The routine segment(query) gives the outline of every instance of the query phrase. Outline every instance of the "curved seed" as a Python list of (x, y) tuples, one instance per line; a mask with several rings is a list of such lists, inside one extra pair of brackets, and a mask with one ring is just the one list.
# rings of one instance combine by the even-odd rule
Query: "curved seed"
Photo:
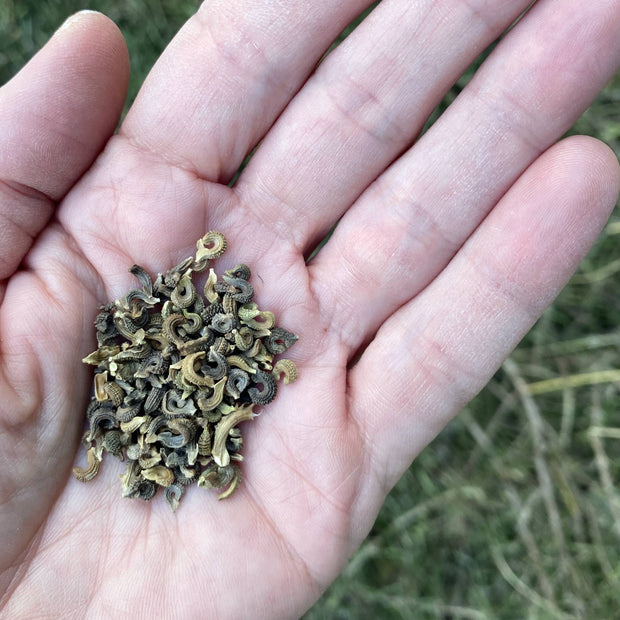
[(120, 427), (121, 431), (125, 433), (132, 433), (140, 428), (145, 421), (147, 424), (151, 422), (151, 416), (136, 416), (130, 420), (126, 422), (121, 422)]
[(233, 478), (230, 484), (226, 490), (221, 493), (217, 495), (217, 499), (220, 500), (225, 499), (231, 495), (236, 489), (240, 485), (242, 477), (240, 468), (232, 463), (228, 466), (234, 468)]
[(106, 430), (118, 427), (117, 417), (115, 416), (114, 412), (110, 407), (100, 406), (93, 411), (90, 418), (90, 426), (91, 438), (98, 429)]
[(132, 404), (134, 405), (124, 406), (118, 407), (116, 411), (116, 420), (120, 423), (124, 423), (129, 422), (140, 414), (141, 410), (141, 404)]
[(207, 398), (200, 398), (197, 400), (197, 404), (201, 411), (206, 412), (210, 411), (216, 408), (222, 401), (227, 378), (225, 375), (224, 377), (215, 384), (213, 388), (213, 393)]
[(155, 443), (157, 440), (157, 433), (160, 429), (168, 424), (168, 419), (165, 415), (161, 415), (152, 419), (145, 430), (145, 439), (146, 443)]
[(298, 340), (298, 336), (282, 328), (274, 327), (271, 331), (271, 335), (266, 338), (265, 343), (266, 348), (273, 354), (279, 354), (284, 352)]
[(177, 449), (185, 446), (193, 439), (196, 429), (196, 425), (193, 420), (186, 418), (174, 419), (168, 422), (168, 427), (169, 431), (164, 431), (158, 434), (158, 438), (161, 444), (167, 447)]
[(231, 331), (234, 325), (234, 320), (232, 314), (217, 313), (212, 319), (209, 325), (210, 328), (219, 333), (225, 334)]
[(238, 303), (243, 304), (249, 303), (252, 299), (254, 295), (254, 290), (251, 284), (246, 280), (242, 278), (232, 278), (224, 274), (223, 279), (225, 283), (232, 287), (232, 296)]
[(205, 469), (198, 480), (198, 486), (205, 488), (223, 488), (230, 484), (234, 477), (234, 465), (220, 466), (213, 462), (212, 461)]
[(196, 298), (197, 293), (190, 275), (184, 275), (171, 293), (170, 298), (173, 303), (177, 308), (182, 309), (187, 308), (193, 304)]
[[(121, 351), (109, 359), (117, 363), (122, 363), (134, 361), (141, 361), (149, 357), (152, 353), (152, 349), (148, 341), (144, 340), (139, 344), (137, 344)], [(141, 328), (142, 335), (145, 336), (145, 332)]]
[(143, 480), (138, 484), (137, 489), (136, 497), (145, 501), (150, 501), (155, 494), (157, 490), (156, 485), (152, 482), (148, 480)]
[(124, 296), (115, 301), (115, 306), (122, 311), (135, 322), (141, 324), (145, 317), (148, 317), (148, 309), (152, 308), (159, 302), (159, 298), (152, 295), (151, 292), (147, 292), (143, 289), (132, 289)]
[(248, 393), (252, 402), (256, 404), (263, 405), (267, 404), (275, 398), (277, 391), (277, 384), (273, 375), (262, 371), (257, 371), (252, 378), (253, 383), (260, 387), (252, 387), (248, 389)]
[(227, 356), (227, 361), (230, 366), (233, 366), (252, 374), (256, 373), (257, 369), (250, 365), (247, 360), (240, 356), (235, 355)]
[(174, 481), (175, 477), (172, 470), (162, 465), (159, 465), (142, 470), (141, 474), (146, 480), (150, 480), (161, 486), (166, 487), (170, 486)]
[(142, 326), (137, 324), (127, 315), (117, 311), (114, 315), (114, 322), (119, 334), (129, 341), (133, 343), (136, 333)]
[(94, 446), (87, 451), (87, 465), (85, 468), (77, 467), (73, 467), (73, 475), (78, 481), (85, 482), (94, 478), (97, 474), (99, 470), (101, 461), (97, 458)]
[(168, 504), (174, 513), (178, 507), (180, 500), (183, 495), (185, 491), (185, 487), (175, 482), (165, 488), (164, 492), (164, 496)]
[(182, 327), (186, 334), (193, 334), (198, 332), (203, 326), (203, 322), (200, 314), (193, 312), (189, 312), (184, 308), (183, 313), (187, 321), (182, 325)]
[(226, 383), (226, 393), (233, 397), (235, 399), (239, 399), (242, 393), (248, 385), (250, 380), (249, 374), (245, 371), (239, 368), (232, 368), (229, 373), (227, 382)]
[(185, 323), (186, 319), (183, 314), (177, 313), (173, 313), (164, 319), (162, 326), (162, 332), (168, 341), (175, 344), (177, 347), (182, 346), (186, 339), (180, 334), (178, 330)]
[(254, 330), (260, 331), (261, 333), (270, 330), (275, 324), (275, 316), (272, 312), (268, 311), (261, 311), (253, 317), (243, 321), (247, 326)]
[(216, 463), (221, 466), (225, 466), (229, 464), (230, 460), (230, 456), (226, 448), (226, 440), (231, 429), (241, 422), (252, 419), (254, 415), (252, 411), (254, 404), (248, 404), (234, 410), (220, 421), (215, 427), (212, 451), (213, 458)]
[(234, 329), (233, 332), (235, 342), (235, 346), (241, 351), (244, 352), (250, 349), (254, 341), (254, 338), (251, 330), (247, 327), (242, 327), (238, 330)]
[(274, 365), (272, 373), (277, 381), (281, 379), (283, 374), (283, 380), (285, 384), (293, 383), (297, 378), (297, 368), (294, 362), (288, 359), (280, 359)]
[(87, 407), (86, 412), (86, 416), (89, 423), (91, 422), (92, 417), (94, 414), (102, 405), (93, 397), (90, 401)]
[(153, 290), (153, 285), (152, 280), (147, 271), (138, 265), (134, 264), (129, 270), (140, 282), (142, 284), (144, 292), (151, 295)]
[(167, 362), (164, 358), (161, 351), (151, 351), (150, 355), (144, 360), (134, 375), (137, 378), (148, 378), (152, 375), (157, 375), (164, 374), (167, 366)]
[(114, 381), (115, 382), (108, 382), (103, 385), (103, 390), (106, 396), (106, 400), (110, 400), (115, 407), (119, 407), (123, 402), (126, 394), (122, 387), (118, 383)]
[(208, 351), (210, 346), (214, 341), (214, 337), (212, 332), (207, 327), (203, 327), (201, 331), (201, 337), (191, 340), (186, 341), (183, 345), (179, 347), (179, 352), (183, 355), (188, 355), (191, 353), (202, 351)]
[(207, 374), (199, 374), (196, 370), (196, 366), (206, 355), (206, 351), (199, 351), (188, 355), (183, 360), (181, 369), (183, 377), (189, 382), (200, 387), (213, 387), (215, 383), (213, 377)]
[(193, 415), (196, 411), (196, 407), (191, 399), (183, 399), (181, 394), (176, 390), (171, 390), (167, 391), (163, 398), (162, 407), (163, 412), (167, 415), (173, 417)]
[(223, 234), (216, 231), (208, 231), (197, 243), (196, 262), (200, 262), (204, 260), (209, 260), (214, 259), (222, 255), (226, 251), (227, 245), (227, 241)]
[(249, 267), (245, 264), (237, 264), (231, 269), (224, 271), (224, 275), (233, 278), (240, 278), (248, 281), (251, 276), (251, 271)]
[(254, 302), (243, 304), (238, 310), (238, 316), (241, 322), (245, 322), (257, 316), (260, 312), (256, 303)]
[[(230, 367), (226, 357), (222, 354), (212, 348), (209, 352), (209, 364), (203, 365), (202, 368), (205, 374), (216, 380), (218, 380), (228, 373)], [(215, 366), (210, 365), (215, 363)]]

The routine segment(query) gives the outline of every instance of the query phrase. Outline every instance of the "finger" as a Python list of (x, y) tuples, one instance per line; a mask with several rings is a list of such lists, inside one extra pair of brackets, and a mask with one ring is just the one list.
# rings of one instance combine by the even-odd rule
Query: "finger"
[(296, 0), (292, 2), (258, 2), (254, 0), (213, 0), (202, 4), (197, 14), (186, 23), (150, 73), (121, 129), (121, 134), (134, 146), (162, 156), (167, 162), (190, 170), (202, 178), (214, 181), (227, 181), (239, 166), (250, 149), (258, 142), (336, 36), (372, 0), (350, 0), (339, 2)]
[(3, 248), (0, 260), (0, 280), (12, 274), (30, 247), (34, 238), (47, 223), (55, 205), (90, 165), (114, 130), (120, 116), (126, 92), (128, 77), (128, 58), (124, 40), (118, 29), (109, 19), (98, 13), (82, 12), (69, 19), (35, 57), (9, 82), (0, 90), (0, 240)]
[(616, 2), (582, 3), (578, 1), (552, 0), (537, 4), (496, 49), (458, 99), (412, 149), (383, 174), (342, 219), (336, 231), (311, 268), (317, 288), (317, 296), (333, 314), (332, 327), (353, 352), (368, 340), (387, 316), (425, 287), (442, 268), (519, 175), (540, 153), (563, 134), (598, 93), (620, 64), (620, 38), (618, 32), (620, 5)]
[(616, 200), (620, 185), (620, 170), (614, 154), (606, 146), (590, 138), (574, 136), (553, 147), (529, 167), (443, 271), (421, 294), (401, 309), (385, 323), (350, 374), (351, 417), (361, 429), (368, 442), (368, 485), (359, 505), (368, 508), (365, 500), (376, 505), (422, 448), (429, 443), (450, 419), (480, 390), (550, 302), (557, 295), (600, 232)]
[(530, 3), (526, 1), (506, 2), (465, 2), (454, 0), (448, 2), (389, 0), (382, 3), (321, 65), (266, 137), (239, 180), (236, 189), (250, 209), (257, 213), (258, 219), (276, 227), (282, 237), (293, 239), (300, 248), (311, 248), (378, 174), (411, 143), (444, 94), (470, 64), (515, 18)]

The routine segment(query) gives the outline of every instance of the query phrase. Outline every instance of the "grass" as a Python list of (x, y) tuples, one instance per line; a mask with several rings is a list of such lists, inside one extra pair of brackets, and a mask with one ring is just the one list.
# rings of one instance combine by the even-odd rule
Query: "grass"
[[(371, 533), (342, 574), (304, 618), (307, 619), (495, 619), (616, 618), (620, 607), (620, 372), (618, 295), (620, 291), (620, 213), (617, 208), (605, 231), (567, 287), (485, 389), (419, 457), (388, 496)], [(199, 3), (186, 0), (58, 0), (4, 0), (0, 8), (0, 80), (5, 81), (38, 49), (67, 15), (81, 8), (97, 8), (115, 19), (127, 37), (132, 63), (131, 99), (164, 45)], [(620, 75), (616, 77), (571, 131), (600, 137), (620, 155)], [(472, 73), (473, 68), (450, 90), (433, 119), (453, 100)]]
[(131, 73), (128, 101), (132, 101), (149, 70), (163, 49), (180, 27), (193, 13), (200, 4), (199, 0), (0, 0), (0, 82), (6, 81), (40, 48), (68, 16), (81, 9), (91, 9), (103, 12), (115, 21), (124, 34), (130, 51)]

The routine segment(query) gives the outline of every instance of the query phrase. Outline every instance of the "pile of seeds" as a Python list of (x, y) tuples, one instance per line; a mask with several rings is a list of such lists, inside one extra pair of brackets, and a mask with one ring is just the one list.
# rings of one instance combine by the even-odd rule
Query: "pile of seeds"
[(129, 463), (122, 478), (122, 496), (150, 500), (161, 485), (172, 511), (176, 509), (187, 485), (197, 482), (198, 486), (223, 490), (217, 498), (227, 498), (239, 486), (242, 437), (238, 424), (254, 417), (253, 406), (267, 404), (276, 396), (278, 379), (290, 384), (298, 375), (294, 363), (286, 358), (275, 362), (273, 357), (285, 351), (297, 340), (297, 336), (275, 325), (274, 313), (259, 310), (253, 298), (249, 267), (240, 264), (223, 273), (221, 281), (211, 268), (204, 286), (204, 296), (197, 292), (191, 276), (207, 271), (210, 261), (224, 253), (227, 242), (221, 233), (211, 231), (197, 242), (197, 253), (152, 282), (148, 272), (135, 264), (130, 270), (143, 285), (100, 309), (95, 322), (98, 348), (82, 361), (95, 366), (94, 393), (86, 412), (90, 428), (83, 438), (87, 453), (87, 466), (73, 468), (74, 477), (86, 482), (97, 475), (105, 451)]

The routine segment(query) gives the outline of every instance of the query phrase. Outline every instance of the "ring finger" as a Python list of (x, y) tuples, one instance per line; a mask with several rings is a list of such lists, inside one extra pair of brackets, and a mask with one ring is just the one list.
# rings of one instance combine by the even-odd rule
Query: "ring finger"
[(443, 268), (517, 178), (539, 155), (568, 129), (613, 74), (620, 60), (620, 39), (618, 35), (620, 4), (613, 2), (582, 3), (576, 0), (550, 0), (538, 3), (494, 51), (456, 101), (418, 143), (373, 184), (343, 218), (334, 234), (311, 267), (318, 297), (329, 312), (330, 325), (353, 352), (368, 339), (389, 315), (424, 288)]

